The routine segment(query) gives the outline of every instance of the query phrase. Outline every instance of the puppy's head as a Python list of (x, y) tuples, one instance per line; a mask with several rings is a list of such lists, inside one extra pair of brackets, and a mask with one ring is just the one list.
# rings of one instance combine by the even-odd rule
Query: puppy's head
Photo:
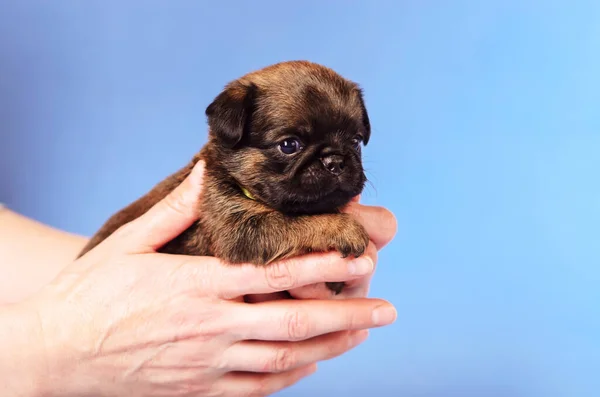
[(344, 205), (353, 197), (361, 192), (366, 181), (361, 160), (361, 146), (368, 144), (371, 130), (360, 87), (330, 69), (320, 65), (304, 61), (290, 61), (276, 64), (248, 74), (228, 84), (225, 88), (206, 109), (209, 127), (210, 144), (217, 150), (220, 165), (239, 186), (246, 189), (258, 200), (284, 213), (308, 214), (331, 211)]

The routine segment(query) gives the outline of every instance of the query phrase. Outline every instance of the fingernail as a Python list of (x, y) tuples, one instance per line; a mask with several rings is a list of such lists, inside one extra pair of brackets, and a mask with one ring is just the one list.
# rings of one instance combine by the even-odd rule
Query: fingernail
[(362, 343), (367, 339), (369, 334), (368, 330), (362, 330), (353, 334), (349, 339), (349, 345), (350, 347), (354, 347)]
[(354, 275), (364, 275), (368, 274), (372, 272), (374, 266), (373, 262), (369, 257), (365, 256), (366, 257), (361, 257), (353, 260), (348, 263), (348, 270), (349, 274)]
[(388, 325), (392, 323), (396, 320), (397, 314), (396, 310), (393, 306), (385, 305), (377, 308), (373, 311), (372, 316), (373, 323), (377, 326), (381, 326)]

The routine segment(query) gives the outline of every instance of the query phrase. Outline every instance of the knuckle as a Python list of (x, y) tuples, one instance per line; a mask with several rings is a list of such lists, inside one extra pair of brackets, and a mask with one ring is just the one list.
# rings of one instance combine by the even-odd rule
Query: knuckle
[(348, 330), (351, 330), (360, 328), (370, 324), (370, 322), (366, 318), (370, 316), (366, 316), (367, 311), (363, 309), (356, 310), (356, 308), (353, 310), (347, 307), (339, 313), (340, 323), (342, 325), (340, 328)]
[[(202, 304), (193, 310), (189, 308), (189, 305), (180, 305), (187, 308), (182, 308), (178, 310), (173, 310), (173, 314), (170, 315), (168, 323), (172, 328), (176, 330), (173, 334), (173, 341), (176, 342), (186, 340), (190, 338), (204, 343), (209, 342), (228, 332), (221, 311), (214, 307), (210, 308), (208, 307), (202, 308)], [(200, 358), (193, 358), (195, 360)]]
[(359, 329), (371, 325), (372, 321), (371, 320), (371, 316), (372, 310), (366, 310), (359, 313), (352, 311), (347, 314), (347, 329)]
[(288, 313), (285, 317), (284, 325), (287, 329), (288, 339), (294, 341), (303, 340), (308, 338), (310, 330), (309, 323), (309, 318), (307, 313), (299, 310)]
[(296, 362), (296, 358), (293, 349), (286, 347), (277, 349), (274, 356), (271, 361), (268, 365), (269, 367), (266, 371), (273, 372), (284, 372), (290, 369), (294, 366)]
[(323, 359), (327, 360), (339, 355), (346, 351), (348, 346), (347, 339), (348, 341), (348, 333), (346, 332), (344, 333), (340, 333), (336, 339), (334, 343), (330, 343), (325, 345), (325, 353)]
[(212, 262), (208, 263), (204, 262), (200, 263), (194, 258), (190, 257), (182, 256), (179, 266), (175, 268), (172, 274), (177, 283), (181, 283), (187, 287), (192, 289), (195, 293), (210, 294), (215, 294), (214, 290), (219, 288), (221, 286), (219, 278), (214, 274), (219, 270)]
[(296, 282), (295, 278), (290, 270), (290, 267), (288, 261), (280, 261), (269, 264), (265, 268), (265, 273), (268, 286), (273, 289), (278, 291), (287, 290), (293, 288)]
[(163, 203), (167, 210), (175, 213), (179, 215), (187, 215), (186, 209), (188, 206), (185, 199), (181, 193), (171, 192), (173, 193), (169, 195), (164, 199)]

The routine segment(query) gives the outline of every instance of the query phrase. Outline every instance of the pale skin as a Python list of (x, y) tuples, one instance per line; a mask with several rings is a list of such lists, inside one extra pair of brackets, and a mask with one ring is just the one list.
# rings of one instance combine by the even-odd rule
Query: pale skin
[[(395, 308), (384, 300), (366, 298), (378, 251), (392, 239), (397, 227), (392, 215), (382, 208), (363, 206), (356, 200), (347, 209), (366, 226), (373, 242), (360, 260), (342, 259), (337, 253), (315, 254), (279, 262), (263, 268), (250, 265), (230, 266), (213, 257), (193, 257), (159, 254), (156, 249), (188, 227), (197, 217), (196, 198), (201, 191), (203, 167), (200, 162), (183, 184), (142, 217), (126, 225), (86, 255), (75, 261), (71, 260), (87, 242), (86, 238), (53, 229), (7, 210), (0, 210), (0, 300), (6, 303), (0, 310), (0, 373), (11, 377), (0, 376), (0, 396), (44, 396), (266, 396), (292, 385), (315, 371), (317, 362), (339, 356), (365, 340), (369, 329), (390, 324), (396, 320)], [(327, 281), (346, 281), (348, 286), (335, 300), (323, 284)], [(307, 299), (282, 299), (282, 291), (292, 289)]]

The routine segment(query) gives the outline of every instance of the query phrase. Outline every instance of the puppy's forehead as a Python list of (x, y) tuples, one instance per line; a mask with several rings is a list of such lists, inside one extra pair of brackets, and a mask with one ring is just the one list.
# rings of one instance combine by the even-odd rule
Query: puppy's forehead
[(257, 105), (257, 110), (265, 116), (277, 121), (284, 121), (295, 124), (309, 123), (313, 120), (328, 117), (333, 121), (338, 118), (342, 119), (353, 118), (359, 119), (363, 116), (360, 100), (360, 90), (356, 84), (344, 78), (334, 71), (324, 66), (304, 61), (292, 61), (273, 65), (242, 77), (242, 82), (254, 84), (261, 93)]

